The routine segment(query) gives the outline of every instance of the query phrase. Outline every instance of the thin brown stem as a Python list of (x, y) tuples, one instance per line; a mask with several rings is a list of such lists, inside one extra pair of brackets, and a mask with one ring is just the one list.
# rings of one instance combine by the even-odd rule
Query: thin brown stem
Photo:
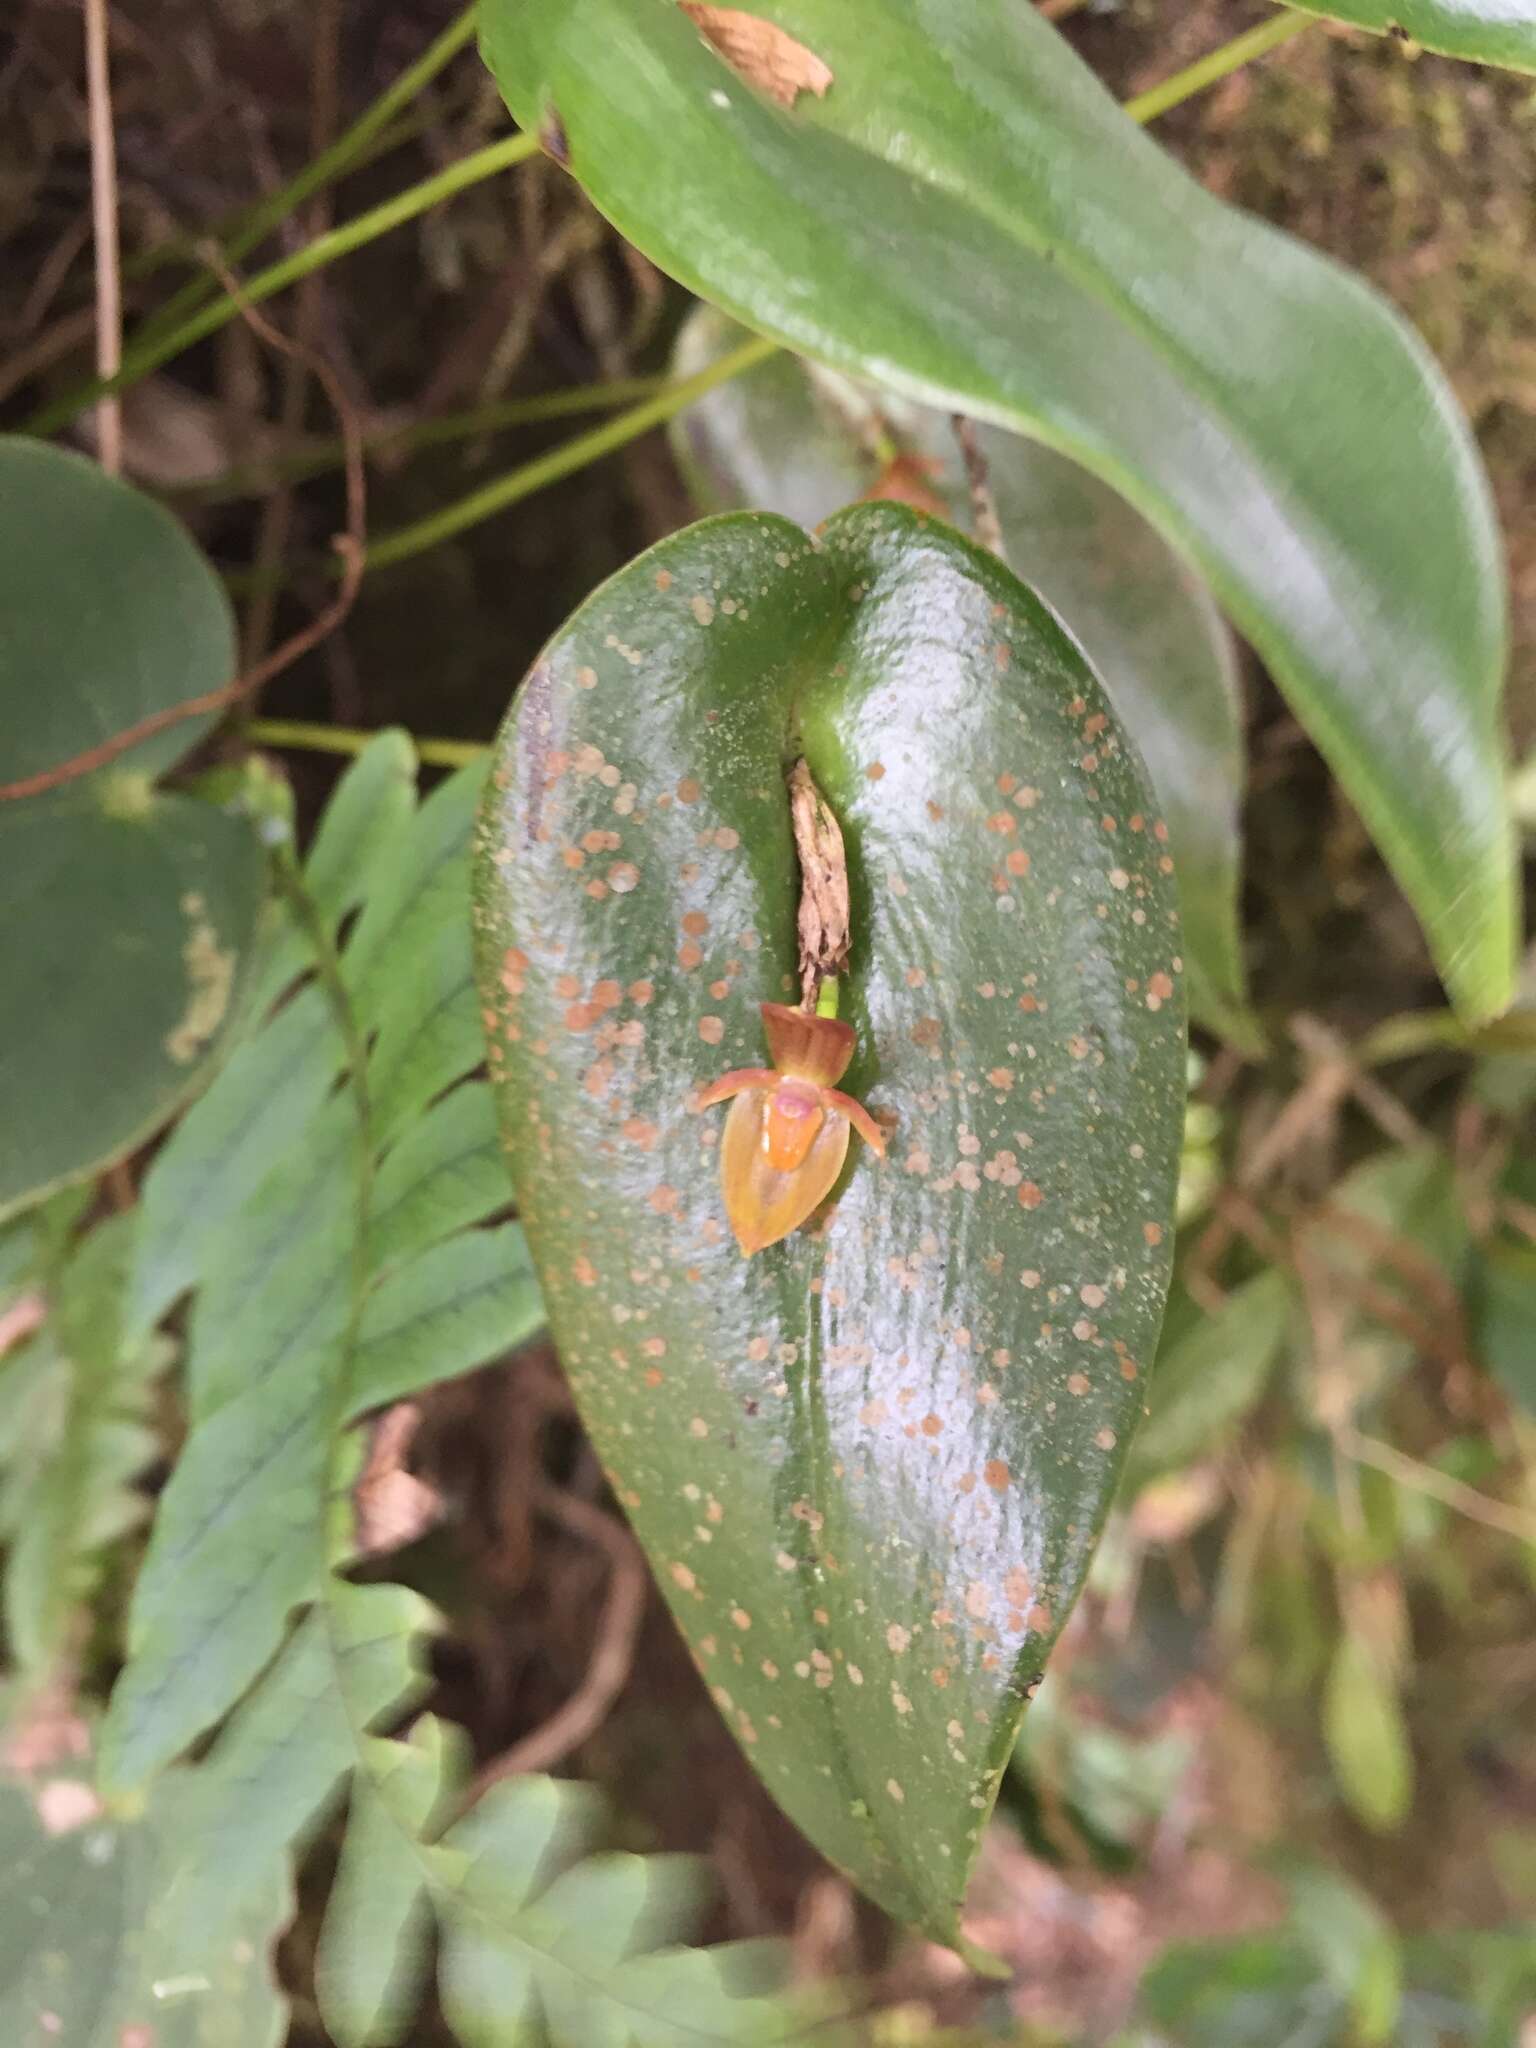
[(549, 1770), (600, 1728), (629, 1678), (645, 1606), (648, 1578), (630, 1535), (610, 1514), (570, 1493), (551, 1487), (541, 1493), (541, 1508), (577, 1536), (605, 1551), (609, 1561), (609, 1584), (589, 1663), (578, 1687), (552, 1716), (480, 1771), (469, 1789), (465, 1805), (473, 1805), (492, 1785), (509, 1776)]
[[(116, 153), (111, 98), (107, 0), (85, 0), (85, 42), (95, 264), (95, 322), (97, 375), (105, 381), (116, 376), (122, 360), (122, 318), (118, 242)], [(114, 476), (120, 473), (122, 457), (121, 404), (115, 395), (106, 395), (96, 410), (98, 456), (104, 471)]]

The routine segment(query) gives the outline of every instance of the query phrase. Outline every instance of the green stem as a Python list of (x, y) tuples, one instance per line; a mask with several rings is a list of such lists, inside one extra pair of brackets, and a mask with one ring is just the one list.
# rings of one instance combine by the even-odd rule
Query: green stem
[(839, 983), (837, 977), (827, 977), (822, 981), (817, 994), (815, 1014), (819, 1018), (837, 1019), (839, 1006)]
[[(716, 364), (599, 427), (527, 463), (410, 526), (382, 538), (368, 549), (367, 566), (375, 570), (414, 555), (460, 532), (609, 453), (670, 418), (708, 390), (752, 368), (778, 351), (780, 345), (761, 336), (719, 360)], [(1131, 119), (1144, 123), (1311, 25), (1314, 18), (1288, 9), (1126, 105)]]
[(668, 385), (664, 391), (580, 436), (524, 464), (424, 518), (377, 541), (367, 550), (366, 566), (373, 570), (424, 551), (630, 442), (656, 426), (665, 423), (711, 389), (760, 364), (778, 351), (779, 343), (756, 336), (691, 377)]
[[(352, 755), (360, 753), (378, 736), (376, 732), (301, 721), (254, 719), (245, 727), (245, 736), (254, 743), (278, 747)], [(418, 759), (426, 766), (462, 767), (483, 758), (488, 751), (486, 744), (410, 735)]]
[(1285, 9), (1154, 87), (1124, 103), (1123, 111), (1135, 122), (1144, 125), (1315, 24), (1317, 17)]
[[(476, 5), (471, 3), (364, 112), (359, 119), (285, 185), (236, 217), (220, 247), (224, 261), (232, 266), (314, 194), (333, 183), (369, 155), (373, 142), (474, 35), (476, 23)], [(142, 334), (170, 330), (214, 291), (217, 282), (207, 274), (195, 277), (152, 314)], [(145, 254), (138, 268), (144, 273), (179, 255), (197, 256), (195, 238), (186, 237)]]
[(517, 134), (484, 147), (384, 203), (314, 239), (302, 249), (259, 272), (243, 283), (239, 300), (226, 295), (188, 318), (176, 330), (143, 340), (136, 336), (126, 349), (121, 369), (111, 379), (97, 380), (41, 408), (24, 426), (22, 431), (37, 435), (51, 434), (100, 397), (128, 388), (172, 357), (226, 325), (237, 316), (243, 303), (257, 304), (330, 263), (412, 219), (469, 186), (524, 161), (538, 149), (536, 136)]
[[(362, 438), (366, 451), (401, 459), (427, 448), (519, 426), (617, 406), (656, 395), (670, 381), (661, 375), (599, 382), (493, 403), (399, 428), (383, 428)], [(287, 458), (242, 466), (200, 483), (180, 487), (168, 493), (215, 504), (246, 496), (262, 495), (278, 484), (303, 481), (342, 466), (346, 447), (339, 437), (318, 441)]]

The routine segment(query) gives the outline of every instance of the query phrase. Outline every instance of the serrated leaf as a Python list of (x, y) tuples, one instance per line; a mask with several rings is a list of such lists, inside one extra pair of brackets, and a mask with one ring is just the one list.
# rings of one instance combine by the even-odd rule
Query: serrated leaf
[[(888, 1909), (952, 1941), (968, 1867), (1024, 1702), (1081, 1583), (1134, 1421), (1163, 1303), (1184, 1090), (1178, 940), (1162, 834), (1140, 767), (1082, 656), (1017, 578), (957, 535), (895, 506), (861, 506), (828, 522), (819, 545), (774, 517), (725, 515), (662, 544), (610, 581), (550, 644), (499, 739), (476, 870), (480, 977), (518, 1202), (564, 1363), (589, 1428), (731, 1726), (796, 1823)], [(763, 1058), (757, 1005), (796, 988), (796, 871), (784, 774), (799, 751), (838, 819), (847, 849), (855, 940), (841, 1005), (859, 1046), (844, 1086), (895, 1126), (885, 1164), (860, 1154), (826, 1223), (742, 1261), (726, 1230), (716, 1169), (718, 1119), (689, 1113), (696, 1083)]]
[[(437, 787), (421, 805), (410, 830), (385, 846), (370, 879), (366, 903), (344, 955), (344, 971), (350, 995), (361, 1014), (374, 1018), (391, 985), (407, 978), (408, 967), (442, 932), (461, 928), (466, 851), (483, 773), (477, 766), (459, 771)], [(421, 991), (423, 1000), (430, 1002), (445, 992), (432, 987)]]
[(350, 1261), (358, 1227), (358, 1138), (356, 1105), (345, 1092), (329, 1101), (310, 1121), (301, 1153), (292, 1147), (208, 1249), (189, 1325), (187, 1376), (190, 1409), (195, 1422), (211, 1415), (226, 1401), (280, 1374), (295, 1359), (339, 1342), (348, 1323)]
[(1536, 72), (1536, 7), (1528, 0), (1330, 0), (1325, 7), (1312, 0), (1295, 0), (1302, 10), (1380, 33), (1394, 34), (1446, 55), (1523, 72)]
[(876, 376), (915, 399), (1029, 433), (1075, 458), (1121, 492), (1200, 568), (1230, 616), (1259, 650), (1371, 829), (1424, 923), (1439, 969), (1465, 1017), (1476, 1020), (1506, 1007), (1514, 990), (1516, 899), (1498, 703), (1507, 634), (1500, 554), (1488, 487), (1464, 419), (1417, 338), (1373, 291), (1300, 243), (1208, 195), (1133, 124), (1028, 0), (762, 0), (750, 11), (785, 28), (830, 67), (835, 83), (786, 110), (739, 79), (681, 9), (646, 0), (487, 0), (480, 44), (515, 117), (529, 132), (557, 121), (564, 160), (596, 204), (659, 267), (757, 330), (853, 375)]
[[(248, 821), (185, 797), (156, 793), (152, 777), (182, 757), (212, 722), (208, 714), (171, 725), (99, 771), (53, 789), (0, 802), (0, 868), (14, 880), (0, 901), (0, 955), (28, 966), (0, 982), (0, 1214), (95, 1169), (146, 1138), (197, 1085), (231, 1015), (254, 936), (264, 884), (264, 855)], [(233, 621), (221, 584), (184, 530), (161, 506), (74, 453), (17, 437), (0, 437), (0, 734), (0, 783), (21, 782), (55, 768), (148, 716), (228, 681), (235, 667)]]
[[(1192, 1016), (1251, 1051), (1262, 1042), (1247, 1005), (1238, 920), (1239, 816), (1244, 759), (1234, 646), (1206, 588), (1138, 513), (1090, 473), (1036, 442), (985, 426), (974, 431), (986, 465), (1008, 561), (1072, 632), (1107, 689), (1145, 760), (1166, 815), (1181, 897)], [(811, 528), (854, 498), (896, 496), (914, 487), (963, 524), (969, 485), (951, 417), (877, 386), (860, 384), (785, 354), (710, 392), (673, 423), (674, 444), (701, 510), (756, 509), (777, 512)], [(745, 339), (744, 331), (709, 307), (698, 307), (682, 327), (673, 357), (678, 376), (695, 374)]]

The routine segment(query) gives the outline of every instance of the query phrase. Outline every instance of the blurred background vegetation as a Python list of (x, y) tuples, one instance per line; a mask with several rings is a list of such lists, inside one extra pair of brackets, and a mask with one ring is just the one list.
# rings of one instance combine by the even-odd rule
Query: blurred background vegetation
[[(801, 1970), (864, 1980), (876, 2042), (1431, 2044), (1532, 2048), (1536, 2019), (1536, 1057), (1518, 1050), (1466, 1057), (1419, 1020), (1441, 1002), (1414, 923), (1346, 805), (1256, 664), (1247, 662), (1246, 932), (1266, 1057), (1201, 1044), (1193, 1060), (1179, 1267), (1149, 1423), (1091, 1585), (1030, 1716), (975, 1891), (975, 1937), (1016, 1966), (1012, 1985), (982, 1989), (948, 1953), (894, 1937), (780, 1818), (719, 1721), (653, 1594), (623, 1641), (628, 1677), (612, 1709), (559, 1766), (608, 1790), (627, 1846), (703, 1851), (718, 1881), (711, 1935), (789, 1935)], [(1517, 759), (1536, 744), (1536, 88), (1322, 25), (1170, 115), (1157, 132), (1206, 183), (1370, 275), (1424, 332), (1472, 415), (1497, 491), (1510, 555), (1516, 634), (1509, 705)], [(325, 358), (370, 436), (369, 532), (387, 535), (564, 440), (586, 422), (516, 417), (544, 394), (660, 375), (687, 301), (616, 238), (555, 166), (537, 157), (315, 275), (273, 311)], [(604, 1491), (551, 1356), (538, 1350), (428, 1395), (413, 1467), (449, 1512), (410, 1555), (411, 1577), (450, 1617), (436, 1654), (437, 1705), (491, 1758), (548, 1721), (614, 1625), (608, 1558), (581, 1520)], [(368, 576), (346, 625), (267, 690), (259, 717), (483, 742), (541, 642), (600, 579), (693, 513), (665, 438), (652, 434), (469, 531)], [(115, 99), (129, 311), (150, 312), (179, 274), (136, 271), (135, 259), (174, 236), (198, 237), (282, 183), (379, 93), (451, 19), (446, 0), (119, 0), (113, 11)], [(333, 411), (309, 372), (238, 321), (131, 392), (124, 474), (171, 503), (234, 582), (247, 664), (324, 605), (326, 543), (345, 520)], [(91, 368), (90, 167), (74, 7), (18, 0), (0, 34), (0, 399), (9, 425)], [(467, 48), (388, 129), (378, 156), (276, 229), (278, 253), (505, 132), (501, 101)], [(1249, 25), (1253, 11), (1225, 0), (1132, 0), (1076, 10), (1065, 31), (1117, 93), (1139, 91)], [(93, 1629), (70, 1670), (63, 1715), (109, 1683), (138, 1525), (102, 1528)], [(311, 1855), (282, 1969), (296, 1996), (295, 2048), (323, 2041), (306, 1989), (331, 1850)], [(338, 764), (313, 747), (282, 754), (305, 821), (314, 819)], [(152, 1406), (149, 1487), (174, 1452), (176, 1417)], [(26, 1524), (26, 1495), (12, 1474), (0, 1523), (13, 1547)], [(95, 1197), (104, 1211), (133, 1202), (133, 1165)]]

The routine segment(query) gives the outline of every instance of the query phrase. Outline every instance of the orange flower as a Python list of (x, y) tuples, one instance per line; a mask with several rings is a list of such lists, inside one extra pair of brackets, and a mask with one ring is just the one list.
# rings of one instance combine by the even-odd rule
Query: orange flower
[(773, 1067), (733, 1070), (702, 1090), (695, 1103), (700, 1110), (732, 1098), (721, 1147), (721, 1178), (727, 1214), (743, 1255), (749, 1256), (797, 1229), (831, 1190), (842, 1170), (853, 1127), (883, 1158), (885, 1137), (864, 1106), (831, 1085), (841, 1078), (853, 1056), (856, 1036), (850, 1025), (772, 1002), (760, 1005)]

